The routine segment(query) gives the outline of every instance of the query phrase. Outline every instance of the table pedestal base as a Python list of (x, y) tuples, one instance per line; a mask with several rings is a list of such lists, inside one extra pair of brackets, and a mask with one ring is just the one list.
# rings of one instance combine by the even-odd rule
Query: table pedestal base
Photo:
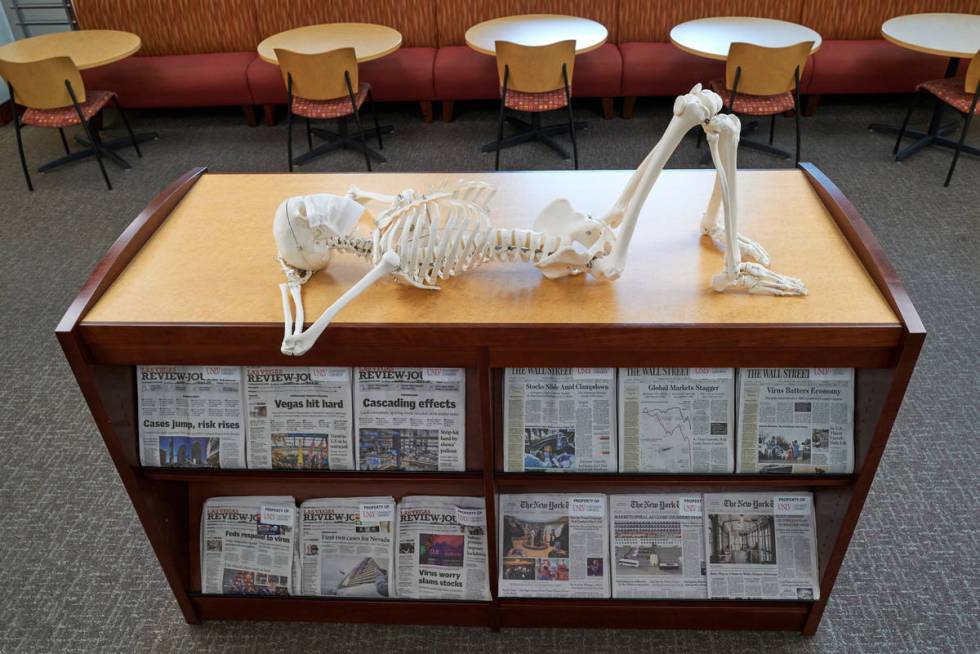
[[(85, 149), (71, 152), (65, 156), (44, 164), (38, 168), (39, 172), (44, 173), (66, 164), (94, 156), (97, 149), (104, 158), (124, 169), (131, 169), (130, 164), (115, 152), (115, 150), (132, 146), (132, 142), (128, 135), (107, 141), (101, 141), (98, 137), (95, 147), (86, 139), (76, 136), (75, 141)], [(139, 144), (159, 138), (157, 132), (135, 134), (135, 139)]]
[[(531, 123), (513, 116), (505, 116), (505, 120), (517, 130), (517, 134), (503, 138), (500, 142), (500, 150), (531, 141), (538, 141), (546, 145), (557, 153), (564, 159), (570, 159), (570, 154), (550, 136), (568, 134), (568, 123), (542, 126), (540, 120), (540, 113), (531, 113)], [(481, 146), (481, 151), (485, 153), (497, 151), (497, 140)], [(574, 130), (582, 130), (588, 128), (588, 123), (584, 121), (577, 121), (573, 123)]]

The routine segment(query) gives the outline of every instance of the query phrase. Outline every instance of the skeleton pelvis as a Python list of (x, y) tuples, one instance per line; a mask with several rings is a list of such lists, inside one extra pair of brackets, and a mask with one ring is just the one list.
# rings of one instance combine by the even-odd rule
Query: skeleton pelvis
[(559, 198), (546, 205), (536, 218), (533, 225), (534, 230), (558, 239), (558, 246), (556, 250), (536, 264), (547, 278), (557, 278), (581, 273), (591, 261), (610, 252), (616, 240), (615, 233), (604, 223), (575, 210), (567, 199)]

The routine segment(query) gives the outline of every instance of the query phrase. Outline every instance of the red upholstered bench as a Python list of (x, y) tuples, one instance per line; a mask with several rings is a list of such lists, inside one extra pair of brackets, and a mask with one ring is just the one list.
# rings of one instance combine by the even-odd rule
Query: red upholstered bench
[[(495, 58), (477, 52), (466, 46), (446, 46), (439, 49), (435, 59), (435, 98), (443, 101), (443, 119), (452, 120), (452, 101), (457, 100), (477, 99), (484, 100), (499, 98), (499, 82)], [(607, 119), (612, 117), (612, 99), (620, 95), (620, 88), (623, 71), (623, 61), (618, 47), (613, 44), (606, 44), (595, 50), (577, 56), (572, 81), (572, 97), (598, 97), (603, 99), (603, 113)]]
[(86, 87), (116, 92), (123, 107), (188, 107), (240, 105), (246, 108), (246, 115), (250, 115), (253, 102), (246, 77), (248, 66), (256, 57), (255, 52), (238, 52), (163, 56), (134, 56), (109, 65), (81, 71)]
[[(402, 48), (382, 58), (359, 64), (359, 80), (371, 84), (376, 101), (419, 101), (425, 121), (430, 122), (432, 118), (432, 100), (434, 96), (433, 71), (436, 54), (436, 48), (417, 47), (413, 48)], [(264, 105), (266, 122), (270, 124), (274, 121), (274, 105), (286, 104), (286, 88), (279, 67), (256, 58), (248, 67), (247, 78), (253, 104)]]

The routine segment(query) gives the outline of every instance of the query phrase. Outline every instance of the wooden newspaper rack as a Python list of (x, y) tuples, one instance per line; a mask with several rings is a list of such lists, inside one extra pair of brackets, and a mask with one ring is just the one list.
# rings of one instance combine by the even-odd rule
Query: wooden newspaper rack
[[(57, 335), (123, 483), (186, 620), (286, 620), (511, 627), (530, 626), (795, 630), (810, 635), (818, 628), (926, 334), (918, 316), (871, 231), (839, 190), (814, 166), (802, 163), (798, 170), (744, 171), (739, 174), (742, 229), (770, 249), (774, 270), (803, 278), (812, 294), (802, 299), (713, 293), (708, 280), (722, 268), (722, 256), (697, 231), (713, 180), (712, 170), (665, 170), (642, 212), (624, 277), (610, 284), (582, 277), (551, 281), (527, 264), (492, 264), (450, 281), (437, 293), (382, 281), (345, 309), (308, 355), (298, 359), (281, 356), (282, 318), (271, 224), (274, 208), (287, 196), (316, 192), (344, 193), (349, 185), (390, 193), (458, 177), (450, 174), (220, 175), (195, 168), (163, 190), (123, 233), (98, 265), (57, 328)], [(653, 492), (688, 491), (810, 490), (815, 496), (821, 598), (817, 601), (495, 599), (489, 602), (238, 597), (200, 594), (199, 523), (203, 500), (220, 495), (293, 495), (297, 499), (365, 495), (472, 495), (486, 498), (491, 589), (496, 596), (495, 494), (517, 492)], [(504, 366), (591, 366), (856, 367), (855, 474), (812, 476), (766, 475), (544, 474), (502, 472), (499, 384)], [(139, 463), (135, 373), (137, 364), (393, 366), (463, 367), (467, 375), (466, 472), (450, 473), (311, 472), (266, 470), (184, 470), (143, 468)], [(501, 226), (529, 225), (535, 212), (559, 192), (579, 208), (599, 216), (621, 190), (629, 171), (466, 174), (498, 185), (493, 214)], [(365, 263), (340, 255), (303, 290), (308, 314), (314, 316), (365, 272)]]

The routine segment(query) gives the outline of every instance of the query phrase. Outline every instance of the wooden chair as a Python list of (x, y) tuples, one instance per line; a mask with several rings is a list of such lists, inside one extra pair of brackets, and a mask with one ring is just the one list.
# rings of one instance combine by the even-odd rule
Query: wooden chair
[[(372, 151), (368, 149), (366, 139), (359, 116), (359, 109), (366, 99), (370, 99), (379, 149), (383, 149), (383, 145), (371, 88), (368, 83), (359, 83), (357, 62), (354, 48), (341, 48), (323, 53), (313, 54), (302, 54), (283, 49), (275, 50), (287, 88), (287, 110), (289, 171), (292, 172), (294, 164), (298, 165), (340, 147), (353, 147), (363, 152), (368, 171), (372, 171), (371, 160)], [(292, 125), (294, 114), (306, 118), (306, 131), (309, 151), (294, 161), (292, 146)], [(340, 130), (339, 134), (311, 128), (311, 119), (334, 119), (338, 119)], [(359, 139), (353, 142), (348, 132), (346, 120), (347, 116), (354, 116)], [(327, 144), (314, 149), (312, 137), (314, 133), (328, 140)]]
[[(21, 124), (58, 129), (67, 156), (41, 167), (42, 171), (94, 153), (108, 189), (113, 189), (101, 157), (106, 156), (114, 160), (123, 161), (105, 146), (90, 121), (112, 100), (123, 121), (137, 155), (141, 157), (139, 146), (115, 93), (108, 91), (86, 91), (79, 72), (70, 57), (55, 57), (33, 62), (21, 63), (0, 60), (0, 74), (7, 82), (13, 103), (26, 107), (23, 116), (13, 111), (17, 144), (23, 171), (29, 190), (34, 191), (26, 160), (21, 133)], [(91, 145), (91, 149), (71, 153), (63, 128), (81, 124)]]
[[(495, 152), (495, 170), (499, 170), (500, 150), (505, 147), (532, 140), (542, 141), (567, 159), (567, 154), (549, 135), (567, 131), (572, 143), (575, 170), (579, 168), (574, 118), (571, 102), (571, 87), (575, 56), (575, 40), (567, 40), (544, 46), (527, 46), (505, 41), (496, 41), (495, 48), (498, 72), (501, 84), (501, 99)], [(518, 134), (505, 140), (503, 136), (505, 109), (530, 113), (531, 124), (512, 119), (520, 130)], [(567, 127), (561, 124), (542, 127), (540, 117), (543, 112), (566, 109), (567, 115)]]
[(892, 153), (897, 155), (900, 144), (905, 134), (912, 113), (924, 91), (935, 96), (938, 102), (951, 106), (963, 116), (964, 122), (960, 137), (954, 150), (953, 158), (944, 183), (944, 188), (949, 186), (958, 158), (963, 147), (972, 117), (980, 112), (978, 101), (980, 94), (980, 50), (972, 59), (965, 76), (930, 80), (917, 85), (917, 99), (909, 107)]
[[(784, 47), (773, 48), (738, 42), (731, 44), (726, 64), (726, 80), (715, 80), (710, 83), (710, 88), (721, 96), (728, 111), (732, 113), (756, 116), (770, 116), (769, 145), (746, 140), (740, 142), (747, 147), (786, 158), (790, 156), (788, 152), (772, 146), (775, 129), (775, 116), (793, 110), (795, 120), (796, 140), (795, 162), (799, 163), (800, 155), (800, 82), (813, 42), (809, 41)], [(700, 145), (701, 130), (697, 138)]]

